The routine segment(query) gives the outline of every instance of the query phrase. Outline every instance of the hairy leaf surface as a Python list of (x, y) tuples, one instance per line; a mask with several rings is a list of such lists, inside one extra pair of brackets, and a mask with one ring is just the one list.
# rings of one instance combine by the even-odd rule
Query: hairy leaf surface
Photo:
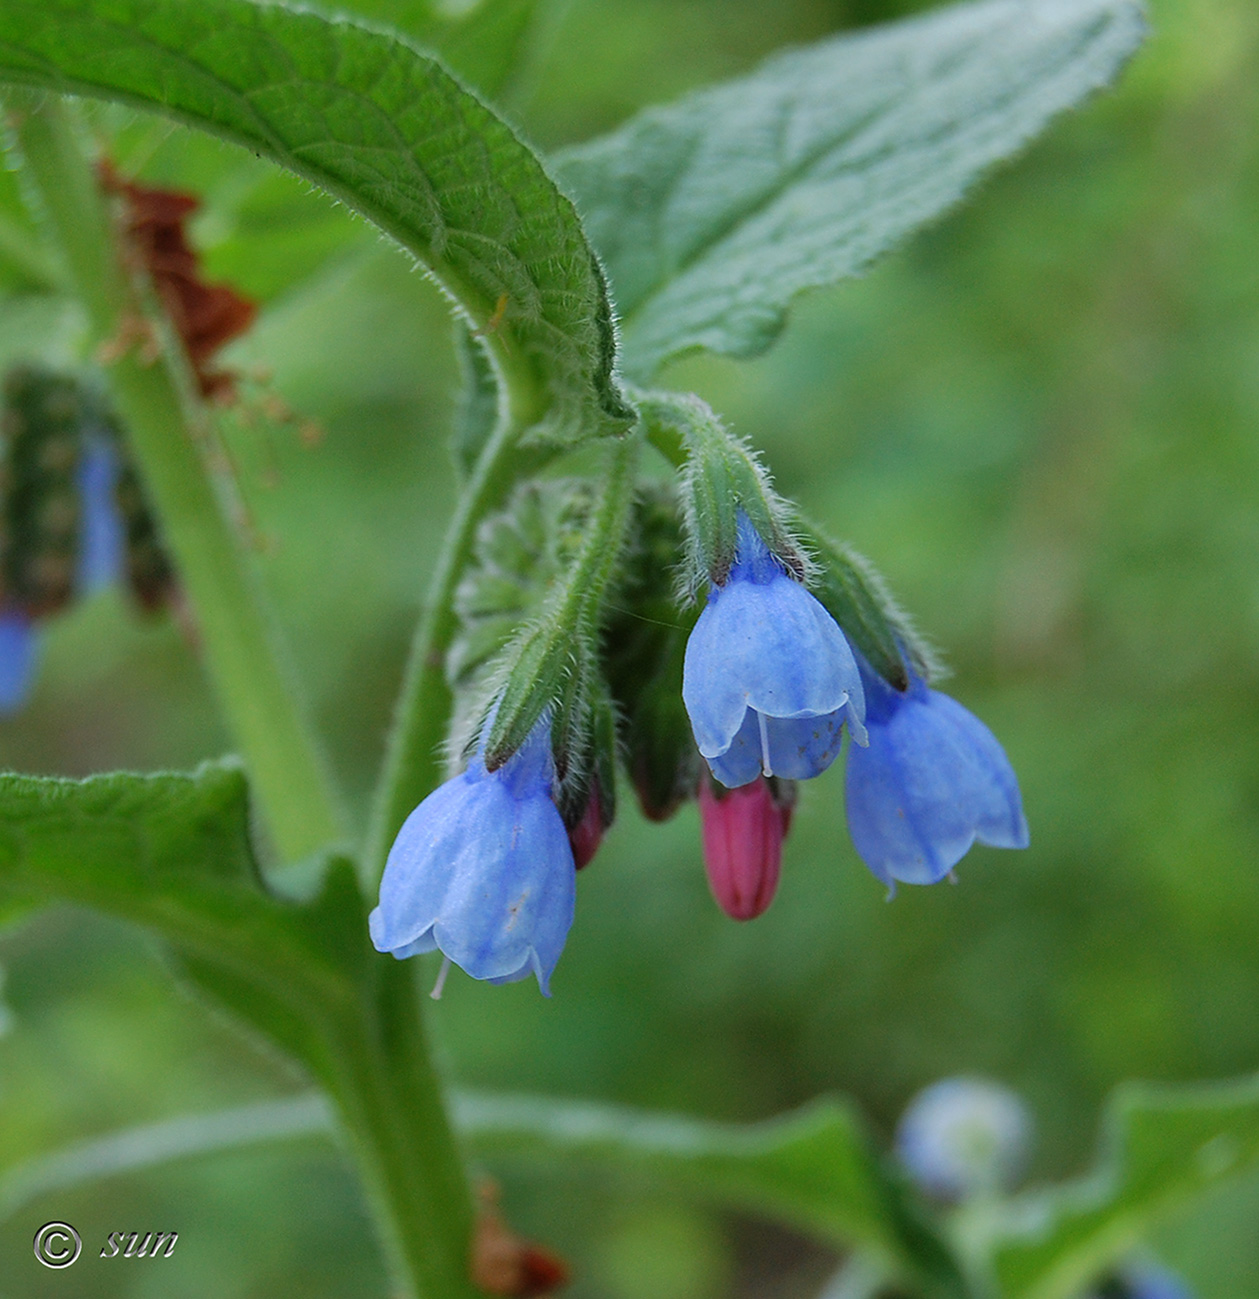
[(164, 113), (238, 143), (307, 178), (378, 225), (419, 259), (477, 327), (502, 335), (500, 358), (556, 436), (566, 441), (628, 422), (628, 413), (611, 379), (614, 337), (603, 277), (570, 201), (557, 189), (533, 151), (496, 114), (434, 59), (397, 37), (344, 20), (242, 0), (7, 0), (0, 8), (0, 77), (61, 91), (104, 97)]
[(781, 330), (787, 305), (798, 292), (859, 273), (901, 238), (953, 206), (988, 167), (1022, 149), (1053, 117), (1111, 81), (1139, 43), (1145, 29), (1137, 0), (982, 0), (775, 55), (748, 77), (701, 91), (668, 106), (648, 109), (619, 130), (555, 159), (610, 274), (622, 326), (626, 373), (644, 380), (674, 355), (697, 347), (742, 357), (763, 351)]

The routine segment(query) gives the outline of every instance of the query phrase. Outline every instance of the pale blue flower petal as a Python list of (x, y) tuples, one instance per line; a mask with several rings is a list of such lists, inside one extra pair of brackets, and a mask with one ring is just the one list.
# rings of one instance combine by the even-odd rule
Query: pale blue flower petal
[(821, 773), (835, 760), (842, 742), (842, 724), (849, 719), (846, 709), (839, 709), (829, 714), (799, 718), (769, 718), (749, 707), (737, 733), (724, 753), (707, 759), (715, 778), (728, 787), (735, 788), (749, 783), (763, 774), (798, 780), (809, 779)]
[(762, 755), (759, 716), (753, 709), (745, 709), (743, 722), (725, 752), (706, 758), (715, 779), (730, 788), (736, 788), (750, 783), (762, 775)]

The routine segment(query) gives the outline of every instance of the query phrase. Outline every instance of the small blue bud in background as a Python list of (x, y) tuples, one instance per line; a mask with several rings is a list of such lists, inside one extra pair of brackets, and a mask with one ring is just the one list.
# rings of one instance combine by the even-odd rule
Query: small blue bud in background
[(38, 648), (38, 635), (29, 617), (20, 610), (10, 608), (0, 612), (0, 716), (11, 714), (21, 708), (26, 700), (32, 683)]
[(763, 774), (793, 779), (809, 779), (825, 770), (839, 753), (845, 719), (859, 743), (864, 743), (862, 686), (854, 656), (837, 624), (814, 597), (782, 567), (744, 513), (739, 512), (736, 557), (724, 584), (714, 586), (686, 646), (682, 693), (698, 747), (717, 779), (729, 787), (744, 786)]
[(102, 434), (85, 431), (77, 473), (81, 510), (76, 589), (79, 594), (88, 594), (111, 584), (122, 575), (125, 543), (123, 521), (117, 504), (116, 491), (120, 469), (117, 451)]
[(898, 1157), (917, 1183), (929, 1194), (945, 1200), (956, 1200), (979, 1193), (992, 1193), (1011, 1188), (1020, 1174), (1031, 1143), (1032, 1125), (1027, 1109), (1017, 1095), (1003, 1086), (979, 1079), (959, 1077), (940, 1080), (918, 1093), (904, 1112), (896, 1130), (895, 1147)]
[(1030, 841), (1016, 777), (1003, 749), (986, 726), (949, 696), (933, 691), (911, 670), (909, 687), (902, 694), (862, 663), (861, 672), (865, 693), (869, 746), (849, 750), (846, 775), (846, 807), (849, 830), (858, 854), (883, 883), (932, 884), (945, 877), (976, 841), (995, 847), (1024, 848)]
[(1088, 1299), (1193, 1299), (1193, 1294), (1180, 1278), (1168, 1270), (1152, 1262), (1143, 1261), (1126, 1264), (1089, 1294)]
[(408, 817), (390, 850), (380, 889), (380, 902), (368, 919), (373, 946), (400, 959), (437, 950), (475, 978), (502, 984), (535, 975), (545, 996), (573, 919), (575, 900), (575, 865), (568, 835), (552, 796), (555, 776), (548, 716), (544, 714), (520, 749), (494, 772), (488, 772), (480, 752), (463, 772), (436, 789)]

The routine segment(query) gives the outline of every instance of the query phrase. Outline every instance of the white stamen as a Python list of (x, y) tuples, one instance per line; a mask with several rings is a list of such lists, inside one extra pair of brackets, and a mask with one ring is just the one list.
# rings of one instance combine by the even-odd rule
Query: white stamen
[(762, 753), (762, 769), (765, 776), (773, 775), (770, 757), (766, 715), (758, 710), (757, 715), (760, 733)]
[(445, 983), (452, 963), (449, 957), (444, 957), (437, 979), (429, 996), (434, 1000), (440, 1000), (442, 996)]

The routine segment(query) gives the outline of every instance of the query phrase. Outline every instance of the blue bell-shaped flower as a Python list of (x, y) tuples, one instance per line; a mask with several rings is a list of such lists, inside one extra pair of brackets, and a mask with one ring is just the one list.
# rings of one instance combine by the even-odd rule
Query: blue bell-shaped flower
[(544, 995), (572, 924), (575, 901), (575, 866), (567, 832), (552, 796), (554, 777), (549, 718), (544, 714), (522, 747), (501, 767), (489, 773), (479, 752), (465, 771), (437, 788), (408, 817), (390, 850), (380, 889), (380, 902), (368, 919), (374, 947), (399, 959), (438, 950), (473, 977), (503, 984), (535, 974)]
[(716, 778), (730, 788), (745, 785), (763, 774), (806, 780), (823, 772), (839, 753), (845, 719), (858, 743), (865, 743), (863, 691), (855, 659), (841, 630), (819, 602), (782, 567), (744, 512), (739, 512), (736, 556), (725, 584), (714, 585), (686, 647), (682, 693), (697, 744)]
[(932, 884), (945, 877), (976, 841), (995, 847), (1024, 848), (1030, 842), (1016, 776), (1001, 746), (985, 725), (949, 696), (932, 690), (911, 670), (909, 687), (902, 694), (861, 662), (861, 674), (865, 692), (868, 747), (850, 749), (846, 774), (846, 809), (850, 833), (859, 856), (883, 883)]

